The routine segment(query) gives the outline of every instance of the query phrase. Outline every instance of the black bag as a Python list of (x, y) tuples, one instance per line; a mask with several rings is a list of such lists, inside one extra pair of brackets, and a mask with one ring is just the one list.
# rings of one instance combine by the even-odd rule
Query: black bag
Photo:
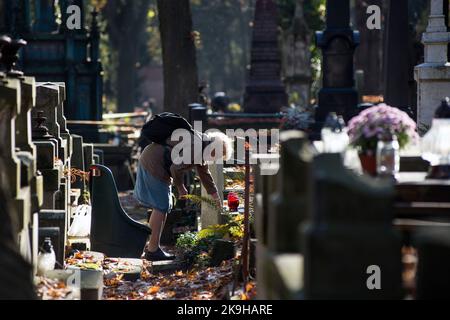
[(194, 129), (186, 119), (181, 116), (177, 114), (167, 112), (162, 114), (156, 115), (148, 122), (143, 127), (141, 136), (151, 142), (163, 145), (165, 145), (167, 140), (172, 136), (173, 132), (179, 129), (184, 129), (194, 133)]

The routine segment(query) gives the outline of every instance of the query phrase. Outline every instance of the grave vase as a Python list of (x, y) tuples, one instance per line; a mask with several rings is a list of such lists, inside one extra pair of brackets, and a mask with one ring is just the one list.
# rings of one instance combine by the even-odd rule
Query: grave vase
[(359, 156), (361, 163), (362, 168), (364, 173), (369, 175), (373, 177), (377, 176), (377, 163), (376, 156), (375, 152), (367, 151), (365, 152), (361, 152), (360, 151)]

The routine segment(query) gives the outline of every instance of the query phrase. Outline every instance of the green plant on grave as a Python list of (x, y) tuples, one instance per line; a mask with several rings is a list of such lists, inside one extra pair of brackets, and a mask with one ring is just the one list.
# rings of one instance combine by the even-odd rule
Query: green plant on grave
[(243, 215), (239, 215), (229, 220), (231, 221), (222, 225), (214, 225), (204, 229), (196, 233), (190, 231), (179, 236), (176, 243), (176, 247), (180, 252), (182, 259), (187, 265), (206, 266), (209, 264), (210, 258), (210, 253), (216, 240), (223, 239), (228, 239), (239, 240), (243, 238), (244, 231), (243, 220)]
[(177, 248), (183, 250), (190, 250), (196, 246), (197, 242), (197, 233), (190, 232), (186, 232), (186, 233), (180, 235), (177, 240), (176, 245)]
[(213, 225), (200, 231), (198, 235), (199, 239), (209, 238), (226, 239), (230, 239), (239, 240), (243, 238), (244, 232), (244, 226), (243, 222), (244, 218), (243, 215), (238, 215), (235, 217), (230, 219), (230, 221), (225, 224), (221, 225)]
[(184, 197), (187, 200), (189, 200), (196, 204), (200, 205), (205, 204), (214, 210), (216, 210), (217, 213), (222, 214), (222, 207), (219, 207), (213, 198), (204, 197), (196, 195), (188, 195)]
[(208, 237), (199, 239), (198, 233), (188, 232), (179, 236), (176, 243), (176, 248), (180, 253), (183, 261), (189, 266), (194, 265), (201, 266), (205, 266), (209, 264), (209, 254), (212, 248), (214, 241), (218, 239), (214, 237)]

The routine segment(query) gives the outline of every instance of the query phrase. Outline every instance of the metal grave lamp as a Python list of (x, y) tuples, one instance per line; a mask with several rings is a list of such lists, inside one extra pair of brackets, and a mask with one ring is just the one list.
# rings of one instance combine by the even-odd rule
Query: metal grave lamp
[(421, 144), (422, 154), (422, 158), (430, 163), (430, 169), (427, 179), (450, 179), (450, 105), (449, 107), (450, 100), (447, 96), (442, 102), (437, 110), (430, 130), (422, 140)]

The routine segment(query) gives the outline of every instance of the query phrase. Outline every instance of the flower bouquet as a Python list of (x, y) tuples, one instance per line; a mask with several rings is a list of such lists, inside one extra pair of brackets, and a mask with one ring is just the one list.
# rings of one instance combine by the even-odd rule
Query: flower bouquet
[(313, 118), (311, 112), (305, 108), (294, 107), (286, 110), (286, 112), (282, 120), (281, 126), (281, 130), (295, 130), (308, 131), (310, 128), (310, 126), (313, 122)]
[(416, 123), (405, 112), (385, 104), (381, 104), (365, 110), (351, 120), (348, 125), (348, 131), (350, 138), (351, 144), (358, 149), (360, 156), (363, 169), (368, 173), (374, 175), (376, 172), (376, 152), (378, 143), (382, 137), (388, 134), (392, 134), (396, 136), (398, 140), (401, 149), (405, 148), (409, 143), (418, 139), (417, 128)]

